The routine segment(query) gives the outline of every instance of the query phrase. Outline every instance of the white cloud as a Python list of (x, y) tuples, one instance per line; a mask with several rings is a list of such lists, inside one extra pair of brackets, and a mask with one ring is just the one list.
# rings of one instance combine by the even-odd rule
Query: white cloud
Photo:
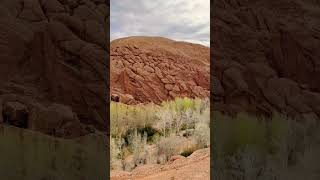
[(160, 36), (170, 38), (175, 40), (184, 41), (202, 44), (208, 46), (210, 45), (210, 0), (131, 0), (111, 0), (111, 11), (110, 15), (111, 21), (111, 40), (123, 37), (132, 36)]

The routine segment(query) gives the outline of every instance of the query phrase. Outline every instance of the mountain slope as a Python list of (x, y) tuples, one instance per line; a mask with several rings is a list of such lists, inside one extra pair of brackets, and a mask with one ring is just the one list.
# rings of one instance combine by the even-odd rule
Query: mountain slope
[(319, 119), (320, 111), (320, 86), (319, 82), (320, 68), (320, 52), (315, 48), (320, 46), (320, 27), (317, 23), (320, 16), (320, 3), (315, 1), (289, 0), (270, 1), (264, 0), (249, 1), (231, 0), (215, 0), (211, 21), (211, 26), (213, 49), (212, 54), (214, 59), (212, 83), (212, 91), (215, 102), (214, 106), (215, 110), (236, 112), (243, 111), (248, 111), (268, 115), (273, 111), (277, 111), (299, 119)]
[(115, 40), (111, 42), (110, 57), (111, 55), (110, 81), (111, 95), (120, 97), (120, 101), (126, 103), (131, 104), (149, 102), (159, 103), (165, 100), (169, 100), (178, 97), (199, 97), (203, 98), (209, 96), (210, 60), (210, 52), (208, 47), (184, 42), (179, 42), (160, 37), (130, 37)]
[[(107, 64), (104, 60), (108, 55), (109, 42), (106, 42), (108, 21), (107, 14), (109, 8), (105, 1), (99, 1), (89, 0), (84, 3), (73, 1), (60, 1), (56, 0), (48, 1), (39, 1), (5, 0), (0, 2), (1, 15), (0, 18), (0, 78), (1, 82), (0, 87), (0, 108), (5, 108), (6, 103), (12, 102), (26, 109), (32, 109), (37, 115), (43, 117), (42, 122), (47, 122), (50, 117), (46, 115), (47, 107), (60, 105), (68, 107), (69, 111), (61, 111), (56, 113), (57, 116), (74, 113), (76, 118), (83, 124), (89, 124), (100, 130), (106, 130), (108, 125), (106, 108), (107, 104), (106, 96), (107, 82), (106, 74), (108, 70)], [(9, 118), (9, 124), (16, 124), (16, 121), (26, 121), (30, 124), (37, 120), (27, 113), (26, 114), (30, 119), (22, 120), (27, 118), (14, 119), (14, 117)], [(75, 136), (79, 136), (81, 132), (80, 128), (73, 129), (76, 131)], [(51, 126), (50, 130), (54, 131), (53, 128), (61, 130), (63, 127)], [(17, 98), (6, 98), (13, 95)], [(79, 123), (71, 126), (73, 127), (79, 126)], [(44, 132), (43, 128), (36, 131)], [(12, 112), (16, 110), (11, 105)]]

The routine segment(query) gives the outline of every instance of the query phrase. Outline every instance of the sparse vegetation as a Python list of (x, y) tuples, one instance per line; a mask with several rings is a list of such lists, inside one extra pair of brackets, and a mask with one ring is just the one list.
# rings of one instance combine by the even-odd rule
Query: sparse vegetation
[(19, 128), (13, 126), (1, 125), (0, 128), (0, 151), (2, 155), (0, 164), (1, 174), (1, 179), (7, 180), (36, 179), (40, 180), (41, 179), (55, 180), (62, 179), (74, 180), (85, 179), (107, 179), (108, 175), (106, 169), (106, 165), (108, 162), (106, 136), (101, 133), (92, 134), (73, 139), (63, 139), (50, 136), (37, 132)]
[(319, 124), (312, 122), (305, 122), (289, 119), (282, 115), (275, 113), (271, 119), (258, 118), (241, 112), (237, 117), (233, 118), (223, 115), (218, 112), (214, 112), (213, 116), (214, 132), (213, 156), (214, 162), (213, 167), (215, 170), (216, 179), (234, 179), (239, 180), (262, 179), (319, 179), (318, 173), (320, 169), (316, 162), (320, 160), (317, 155), (320, 153), (320, 132)]
[(210, 146), (210, 130), (209, 126), (210, 118), (209, 100), (182, 98), (178, 98), (172, 101), (166, 101), (159, 105), (151, 104), (139, 105), (128, 105), (112, 102), (111, 107), (111, 162), (112, 169), (132, 170), (133, 168), (142, 164), (150, 164), (157, 163), (162, 164), (167, 162), (171, 156), (180, 154), (189, 155), (195, 150)]

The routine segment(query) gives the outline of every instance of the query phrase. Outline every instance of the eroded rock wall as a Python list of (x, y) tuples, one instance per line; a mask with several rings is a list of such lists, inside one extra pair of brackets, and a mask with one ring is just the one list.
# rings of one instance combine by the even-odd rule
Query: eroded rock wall
[(211, 14), (211, 49), (212, 57), (213, 85), (211, 93), (215, 100), (214, 106), (216, 110), (237, 112), (242, 111), (259, 112), (257, 113), (268, 115), (273, 111), (277, 111), (282, 112), (299, 119), (319, 119), (320, 111), (320, 88), (319, 84), (320, 66), (320, 51), (317, 50), (320, 44), (320, 27), (318, 22), (320, 15), (320, 5), (318, 1), (286, 0), (273, 1), (261, 0), (252, 1), (250, 0), (243, 1), (237, 0), (215, 0)]
[(2, 0), (0, 4), (0, 78), (1, 82), (0, 89), (0, 95), (13, 94), (23, 98), (26, 97), (32, 99), (45, 108), (57, 104), (69, 106), (82, 124), (90, 124), (101, 130), (106, 130), (108, 123), (106, 108), (107, 106), (107, 99), (108, 52), (109, 43), (108, 38), (109, 29), (108, 4), (103, 0), (80, 0), (82, 1), (68, 0)]
[(170, 100), (176, 97), (197, 97), (204, 98), (209, 96), (210, 78), (210, 65), (209, 48), (204, 46), (182, 42), (178, 42), (164, 38), (158, 37), (130, 37), (111, 41), (110, 57), (111, 59), (110, 78), (110, 88), (114, 98), (118, 95), (121, 102), (130, 104), (151, 102), (160, 103), (166, 100)]

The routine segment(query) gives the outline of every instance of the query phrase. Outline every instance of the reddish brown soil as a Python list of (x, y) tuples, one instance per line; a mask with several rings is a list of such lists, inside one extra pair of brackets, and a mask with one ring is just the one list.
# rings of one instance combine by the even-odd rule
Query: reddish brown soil
[(185, 179), (192, 180), (210, 180), (210, 149), (208, 148), (206, 149), (202, 149), (196, 151), (187, 158), (181, 157), (177, 158), (173, 161), (165, 165), (146, 165), (139, 167), (135, 169), (131, 172), (117, 171), (111, 171), (111, 180), (129, 180), (127, 179), (134, 180), (187, 180)]

